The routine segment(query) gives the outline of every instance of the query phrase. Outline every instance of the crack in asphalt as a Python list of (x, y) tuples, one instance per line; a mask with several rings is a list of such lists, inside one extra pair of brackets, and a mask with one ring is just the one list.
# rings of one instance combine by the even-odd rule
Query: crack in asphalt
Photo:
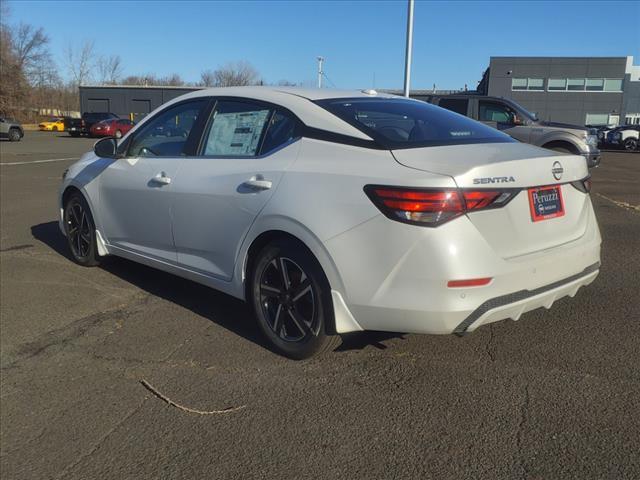
[(15, 368), (22, 362), (39, 356), (53, 348), (62, 347), (72, 342), (82, 336), (92, 328), (106, 321), (132, 315), (142, 310), (153, 297), (148, 294), (131, 303), (123, 305), (121, 305), (109, 310), (89, 315), (76, 320), (69, 324), (61, 328), (50, 331), (41, 336), (46, 338), (32, 341), (22, 345), (18, 350), (16, 354), (16, 358), (8, 364), (1, 367), (0, 371), (4, 371)]
[(485, 346), (485, 350), (491, 361), (491, 362), (495, 362), (495, 353), (493, 350), (492, 345), (493, 347), (494, 333), (493, 324), (488, 324), (489, 330), (489, 337), (487, 342)]
[(618, 201), (611, 198), (600, 193), (596, 193), (596, 195), (610, 202), (623, 209), (634, 212), (640, 212), (640, 205), (633, 205), (627, 202), (623, 201)]
[(32, 244), (20, 244), (0, 249), (1, 253), (7, 252), (21, 250), (29, 249), (34, 247), (34, 245)]

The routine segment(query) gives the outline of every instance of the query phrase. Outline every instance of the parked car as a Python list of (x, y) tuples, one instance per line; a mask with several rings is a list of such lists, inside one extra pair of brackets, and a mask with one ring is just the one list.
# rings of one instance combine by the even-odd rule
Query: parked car
[(636, 125), (628, 125), (619, 127), (611, 131), (607, 135), (607, 143), (616, 148), (623, 148), (629, 151), (633, 151), (637, 150), (639, 146), (640, 126)]
[(134, 123), (128, 119), (109, 119), (98, 122), (92, 125), (90, 131), (90, 136), (97, 137), (112, 136), (119, 139), (130, 130), (134, 127)]
[(21, 124), (14, 119), (9, 118), (5, 117), (0, 117), (0, 138), (7, 138), (11, 141), (20, 141), (24, 136), (24, 131)]
[(601, 154), (598, 148), (598, 139), (588, 128), (572, 125), (539, 120), (535, 114), (529, 112), (522, 106), (511, 100), (497, 97), (462, 94), (444, 96), (432, 95), (416, 97), (450, 110), (482, 122), (505, 133), (522, 142), (550, 149), (558, 152), (582, 155), (586, 159), (589, 169), (598, 166), (601, 158)]
[(607, 146), (607, 136), (610, 131), (618, 127), (616, 126), (618, 125), (608, 125), (606, 126), (601, 126), (597, 129), (598, 145), (599, 149)]
[[(151, 113), (121, 140), (103, 138), (66, 172), (59, 194), (60, 224), (75, 262), (85, 266), (96, 266), (104, 255), (117, 255), (194, 280), (249, 302), (262, 331), (275, 350), (293, 358), (304, 358), (337, 344), (335, 334), (367, 330), (462, 335), (490, 322), (513, 317), (572, 295), (598, 276), (601, 238), (589, 194), (589, 171), (582, 156), (566, 155), (518, 142), (506, 134), (468, 118), (427, 103), (391, 95), (359, 92), (267, 87), (233, 87), (197, 91), (178, 97)], [(188, 136), (155, 136), (158, 127), (180, 124), (188, 128)]]
[(40, 131), (64, 131), (65, 127), (65, 121), (64, 117), (53, 117), (48, 120), (41, 122), (38, 126)]
[(65, 130), (69, 132), (70, 136), (90, 135), (91, 127), (94, 124), (107, 119), (115, 119), (120, 118), (116, 115), (108, 112), (85, 112), (80, 119), (72, 119), (70, 118), (65, 121)]

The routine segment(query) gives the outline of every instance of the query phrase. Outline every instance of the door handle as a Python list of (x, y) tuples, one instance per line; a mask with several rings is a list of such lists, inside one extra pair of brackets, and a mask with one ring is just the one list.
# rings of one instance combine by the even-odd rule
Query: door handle
[(153, 182), (162, 185), (169, 185), (171, 182), (171, 178), (167, 176), (165, 172), (159, 172), (152, 180)]
[(272, 186), (272, 181), (264, 179), (263, 175), (255, 175), (255, 176), (246, 181), (242, 183), (242, 186), (256, 191), (265, 190), (269, 190)]

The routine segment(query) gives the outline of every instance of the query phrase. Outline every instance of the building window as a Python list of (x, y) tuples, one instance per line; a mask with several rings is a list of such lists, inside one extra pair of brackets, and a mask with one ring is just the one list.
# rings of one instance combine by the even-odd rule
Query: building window
[(601, 126), (609, 124), (609, 114), (605, 113), (599, 114), (601, 113), (587, 113), (586, 116), (585, 125), (594, 126)]
[(618, 92), (622, 91), (622, 83), (623, 83), (622, 79), (605, 79), (604, 82), (604, 91), (613, 92)]
[(533, 78), (529, 78), (528, 81), (528, 90), (536, 90), (540, 91), (544, 90), (544, 81), (543, 79)]
[(512, 81), (512, 90), (526, 90), (527, 88), (527, 79), (525, 78), (513, 78)]
[(538, 78), (512, 78), (512, 90), (521, 90), (540, 91), (544, 91), (544, 79)]
[(586, 80), (586, 90), (589, 91), (603, 91), (604, 87), (604, 79), (598, 78), (600, 79), (589, 78), (587, 79)]
[(586, 78), (574, 78), (566, 79), (550, 78), (548, 80), (547, 91), (580, 91), (599, 92), (603, 91), (608, 92), (622, 92), (623, 79)]
[(586, 79), (583, 78), (579, 79), (568, 79), (567, 82), (567, 89), (570, 91), (584, 91), (585, 87), (585, 80)]
[(562, 78), (564, 79), (549, 79), (548, 82), (548, 90), (551, 91), (566, 91), (567, 79)]

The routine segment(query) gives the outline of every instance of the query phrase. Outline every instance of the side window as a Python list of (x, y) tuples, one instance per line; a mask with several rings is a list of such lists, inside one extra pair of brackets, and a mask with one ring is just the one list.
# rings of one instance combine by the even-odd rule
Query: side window
[(262, 146), (260, 150), (260, 154), (265, 154), (274, 150), (292, 140), (296, 137), (298, 124), (297, 119), (290, 114), (286, 112), (278, 110), (272, 116), (266, 131)]
[(467, 116), (468, 106), (468, 99), (454, 98), (449, 99), (447, 98), (442, 98), (439, 102), (438, 106), (457, 113)]
[(512, 121), (512, 114), (510, 109), (506, 106), (491, 102), (479, 101), (479, 120), (487, 122), (508, 123)]
[(272, 110), (267, 107), (247, 102), (243, 102), (222, 100), (217, 103), (209, 129), (205, 137), (204, 155), (219, 156), (238, 156), (249, 157), (257, 154), (264, 131), (268, 123)]
[(201, 99), (183, 103), (174, 107), (167, 109), (148, 121), (132, 140), (128, 152), (128, 156), (145, 156), (149, 157), (158, 156), (164, 157), (182, 155), (189, 134), (208, 99)]

